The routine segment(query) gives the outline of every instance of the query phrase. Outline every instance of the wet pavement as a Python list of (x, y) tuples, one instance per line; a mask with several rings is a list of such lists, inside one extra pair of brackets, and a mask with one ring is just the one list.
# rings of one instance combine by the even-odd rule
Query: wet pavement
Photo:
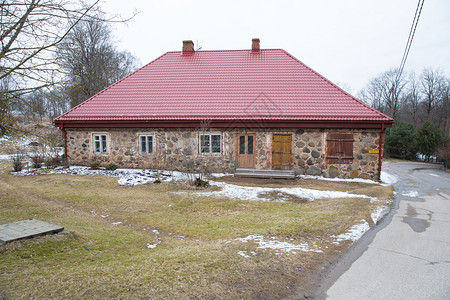
[(409, 162), (383, 163), (383, 171), (396, 175), (399, 180), (394, 185), (396, 193), (395, 208), (379, 228), (370, 233), (362, 239), (336, 267), (322, 286), (322, 293), (316, 294), (317, 298), (338, 299), (450, 299), (450, 174), (439, 169), (439, 165)]

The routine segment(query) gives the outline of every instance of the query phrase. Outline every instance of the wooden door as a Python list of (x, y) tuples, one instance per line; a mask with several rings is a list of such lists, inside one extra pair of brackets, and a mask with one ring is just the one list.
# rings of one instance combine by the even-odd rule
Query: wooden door
[(242, 168), (254, 168), (255, 163), (254, 162), (254, 157), (255, 135), (253, 134), (239, 134), (237, 143), (238, 141), (237, 149), (238, 147), (237, 156), (237, 167)]
[(291, 169), (291, 143), (292, 139), (291, 135), (273, 134), (272, 153), (272, 169)]

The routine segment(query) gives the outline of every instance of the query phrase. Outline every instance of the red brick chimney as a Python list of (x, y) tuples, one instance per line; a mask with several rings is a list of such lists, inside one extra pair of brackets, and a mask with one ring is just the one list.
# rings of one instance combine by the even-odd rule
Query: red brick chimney
[(252, 41), (252, 51), (254, 51), (259, 52), (260, 50), (260, 39), (258, 38), (253, 38)]
[(192, 40), (184, 40), (183, 43), (182, 53), (185, 54), (190, 54), (194, 52), (194, 44)]

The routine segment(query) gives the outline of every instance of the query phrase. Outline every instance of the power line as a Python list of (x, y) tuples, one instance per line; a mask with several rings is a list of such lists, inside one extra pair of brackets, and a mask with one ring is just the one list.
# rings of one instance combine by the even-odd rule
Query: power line
[(406, 46), (403, 55), (401, 63), (395, 81), (397, 81), (400, 77), (402, 73), (409, 53), (415, 33), (420, 16), (424, 2), (424, 0), (419, 0), (416, 9), (413, 21), (411, 27)]
[[(388, 94), (388, 101), (392, 104), (393, 102), (396, 106), (397, 100), (395, 94), (394, 89), (396, 89), (398, 85), (398, 80), (400, 79), (410, 50), (415, 33), (420, 16), (424, 2), (424, 0), (419, 0), (416, 9), (413, 21), (411, 26), (410, 31), (401, 62), (399, 68)], [(393, 112), (391, 106), (391, 111), (394, 117), (395, 115), (395, 107)], [(388, 107), (384, 106), (383, 112), (385, 112)]]

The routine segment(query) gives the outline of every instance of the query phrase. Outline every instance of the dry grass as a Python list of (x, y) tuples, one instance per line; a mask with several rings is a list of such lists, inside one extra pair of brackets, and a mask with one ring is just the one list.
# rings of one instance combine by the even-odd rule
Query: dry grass
[[(166, 299), (171, 298), (278, 298), (291, 295), (298, 286), (306, 291), (317, 270), (326, 262), (334, 259), (348, 244), (331, 244), (330, 236), (342, 233), (361, 219), (370, 219), (370, 213), (375, 205), (363, 198), (339, 199), (322, 199), (306, 203), (287, 203), (256, 201), (239, 201), (223, 198), (194, 196), (188, 193), (172, 193), (173, 191), (188, 190), (187, 186), (167, 184), (158, 185), (150, 184), (133, 187), (118, 186), (116, 178), (97, 176), (78, 176), (62, 175), (15, 177), (4, 172), (0, 177), (0, 219), (2, 223), (34, 218), (64, 226), (70, 233), (17, 242), (0, 247), (0, 298), (138, 298)], [(233, 240), (251, 234), (259, 234), (285, 241), (293, 237), (293, 243), (316, 242), (325, 253), (300, 252), (277, 256), (273, 250), (257, 249), (254, 243), (242, 243)], [(325, 183), (306, 181), (294, 183), (303, 187), (350, 191), (354, 193), (369, 193), (381, 199), (393, 198), (391, 188), (365, 184)], [(239, 257), (237, 251), (253, 251), (257, 254), (250, 258)], [(0, 166), (3, 171), (11, 169), (4, 161)], [(155, 249), (147, 249), (147, 244), (159, 243)], [(119, 221), (124, 223), (117, 225), (111, 224)]]

